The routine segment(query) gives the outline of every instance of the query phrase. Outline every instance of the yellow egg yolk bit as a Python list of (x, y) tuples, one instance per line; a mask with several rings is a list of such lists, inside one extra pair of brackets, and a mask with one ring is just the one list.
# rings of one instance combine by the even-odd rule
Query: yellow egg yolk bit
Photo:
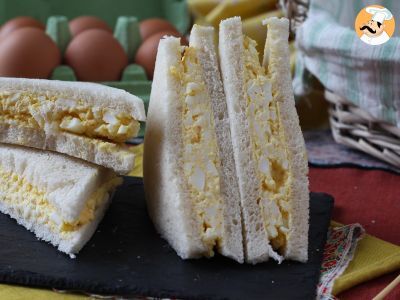
[(121, 143), (132, 137), (136, 136), (140, 128), (139, 122), (135, 120), (128, 114), (124, 112), (116, 112), (111, 109), (90, 107), (83, 105), (83, 101), (72, 101), (60, 96), (54, 96), (42, 94), (22, 92), (6, 92), (0, 92), (0, 122), (6, 123), (11, 125), (22, 126), (54, 132), (61, 131), (67, 132), (92, 138), (104, 139), (116, 143)]
[(257, 174), (260, 184), (260, 194), (257, 202), (261, 210), (264, 221), (264, 227), (273, 248), (280, 252), (285, 248), (289, 226), (289, 219), (290, 211), (289, 207), (291, 174), (288, 171), (289, 163), (287, 149), (285, 148), (283, 131), (280, 123), (279, 112), (279, 108), (276, 102), (273, 98), (270, 81), (266, 74), (265, 69), (261, 66), (258, 53), (256, 49), (256, 42), (245, 36), (244, 41), (244, 73), (245, 85), (244, 90), (246, 101), (246, 111), (251, 133), (251, 144), (257, 165)]

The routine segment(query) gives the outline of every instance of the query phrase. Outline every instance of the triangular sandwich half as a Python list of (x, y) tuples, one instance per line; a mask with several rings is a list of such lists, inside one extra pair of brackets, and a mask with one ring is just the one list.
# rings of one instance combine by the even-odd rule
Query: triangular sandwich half
[(130, 152), (124, 144), (126, 140), (137, 135), (140, 126), (138, 121), (145, 121), (144, 105), (142, 100), (124, 91), (98, 84), (78, 82), (67, 82), (52, 80), (9, 78), (0, 78), (0, 142), (50, 150), (62, 153), (110, 168), (121, 174), (130, 172), (134, 165), (134, 154)]
[(171, 37), (163, 38), (159, 44), (146, 127), (144, 161), (144, 181), (148, 210), (156, 228), (182, 258), (195, 258), (203, 256), (213, 256), (215, 250), (239, 262), (243, 262), (243, 254), (240, 197), (237, 181), (225, 101), (214, 42), (213, 28), (200, 27), (195, 25), (192, 30), (189, 47), (181, 47), (179, 39)]
[(264, 261), (271, 257), (279, 261), (285, 258), (301, 261), (307, 261), (308, 245), (309, 211), (308, 168), (304, 141), (295, 107), (290, 70), (288, 40), (288, 29), (289, 23), (287, 19), (270, 18), (266, 22), (268, 27), (263, 64), (260, 63), (255, 42), (243, 34), (241, 18), (236, 17), (221, 21), (219, 35), (219, 50), (221, 69), (227, 103), (238, 182), (240, 190), (244, 230), (245, 261), (255, 263)]
[(61, 251), (73, 256), (80, 251), (87, 241), (91, 238), (103, 216), (110, 202), (113, 191), (123, 181), (112, 170), (57, 153), (12, 145), (0, 144), (0, 211), (9, 215), (26, 228), (34, 233), (38, 238), (51, 243)]

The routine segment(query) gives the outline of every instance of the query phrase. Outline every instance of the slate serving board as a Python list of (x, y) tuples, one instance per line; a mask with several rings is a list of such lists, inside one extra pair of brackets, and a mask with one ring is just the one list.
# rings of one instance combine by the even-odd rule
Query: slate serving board
[(242, 265), (218, 255), (212, 259), (181, 260), (161, 237), (155, 231), (148, 217), (145, 205), (143, 186), (141, 178), (127, 178), (116, 193), (113, 203), (94, 236), (75, 259), (71, 259), (48, 244), (37, 240), (33, 235), (7, 216), (0, 213), (0, 282), (66, 290), (85, 291), (90, 293), (112, 295), (166, 297), (190, 299), (314, 299), (326, 236), (333, 204), (333, 198), (327, 194), (311, 193), (310, 260), (305, 264), (290, 261), (286, 261), (279, 265), (273, 261), (256, 265)]

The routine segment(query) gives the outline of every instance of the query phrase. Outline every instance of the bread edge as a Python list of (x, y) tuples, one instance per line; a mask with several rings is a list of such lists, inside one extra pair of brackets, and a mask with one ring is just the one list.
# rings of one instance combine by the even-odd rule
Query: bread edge
[(43, 131), (39, 129), (25, 127), (5, 124), (0, 124), (0, 142), (4, 143), (17, 145), (58, 152), (64, 154), (112, 169), (117, 173), (123, 175), (128, 173), (134, 168), (134, 163), (135, 155), (123, 146), (110, 143), (111, 147), (115, 147), (115, 151), (110, 152), (103, 149), (100, 144), (95, 144), (93, 139), (64, 132), (59, 132), (54, 135), (48, 135)]
[(200, 226), (194, 215), (190, 201), (187, 184), (182, 177), (183, 172), (182, 151), (183, 147), (181, 126), (182, 120), (180, 95), (183, 91), (179, 80), (171, 74), (171, 66), (178, 66), (181, 59), (180, 39), (172, 37), (164, 37), (159, 43), (153, 80), (144, 141), (144, 156), (143, 160), (144, 184), (148, 212), (156, 229), (164, 239), (166, 239), (181, 258), (185, 259), (202, 257), (207, 251), (196, 228)]
[(226, 103), (216, 50), (214, 44), (214, 28), (194, 25), (191, 32), (189, 46), (195, 48), (197, 57), (203, 70), (203, 79), (210, 95), (212, 112), (217, 140), (218, 149), (217, 150), (219, 158), (222, 163), (219, 167), (220, 185), (220, 189), (223, 201), (222, 205), (223, 213), (223, 239), (220, 245), (220, 253), (241, 263), (244, 261), (242, 229), (240, 201), (240, 195), (235, 166), (229, 120)]
[(0, 92), (23, 92), (40, 93), (48, 95), (55, 95), (75, 101), (80, 100), (89, 106), (101, 107), (114, 109), (123, 112), (128, 112), (135, 120), (142, 121), (146, 120), (144, 105), (143, 101), (139, 98), (121, 89), (106, 86), (101, 84), (85, 82), (78, 82), (51, 80), (39, 79), (14, 78), (4, 78), (0, 78)]
[(281, 123), (283, 127), (285, 139), (285, 143), (288, 147), (288, 153), (290, 164), (290, 171), (293, 175), (293, 180), (291, 184), (291, 197), (290, 206), (291, 212), (289, 222), (289, 233), (284, 257), (288, 259), (297, 260), (305, 263), (308, 259), (309, 208), (308, 165), (307, 154), (303, 135), (300, 127), (298, 115), (296, 110), (293, 92), (289, 58), (290, 55), (288, 43), (289, 31), (289, 20), (285, 18), (281, 18), (271, 17), (262, 22), (268, 26), (268, 30), (263, 62), (264, 67), (266, 67), (271, 80), (273, 94), (278, 103), (280, 112), (283, 117)]
[(219, 31), (219, 55), (229, 117), (236, 168), (238, 179), (241, 198), (241, 206), (244, 226), (245, 250), (245, 254), (246, 262), (254, 264), (267, 261), (274, 252), (269, 243), (262, 221), (262, 217), (259, 207), (256, 202), (259, 192), (259, 184), (257, 179), (254, 175), (257, 167), (253, 158), (250, 140), (249, 125), (246, 115), (246, 111), (244, 95), (243, 77), (244, 70), (243, 51), (243, 40), (242, 25), (240, 17), (234, 17), (221, 21)]
[(58, 250), (67, 254), (72, 258), (75, 254), (79, 253), (86, 243), (90, 240), (104, 216), (112, 200), (112, 192), (108, 194), (108, 198), (104, 200), (101, 206), (96, 211), (94, 219), (89, 223), (83, 226), (78, 230), (73, 233), (71, 240), (62, 239), (60, 235), (53, 232), (44, 226), (25, 219), (22, 215), (16, 212), (9, 206), (0, 201), (0, 211), (5, 214), (16, 220), (17, 223), (23, 226), (28, 230), (34, 233), (36, 237), (40, 240), (46, 241), (56, 247)]

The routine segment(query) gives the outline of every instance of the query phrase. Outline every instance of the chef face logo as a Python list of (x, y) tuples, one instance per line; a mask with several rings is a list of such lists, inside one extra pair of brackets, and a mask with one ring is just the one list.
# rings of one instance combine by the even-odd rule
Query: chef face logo
[(376, 21), (370, 20), (360, 28), (361, 32), (362, 30), (364, 34), (370, 37), (376, 37), (382, 34), (386, 26)]
[(393, 34), (395, 29), (395, 22), (394, 18), (392, 14), (389, 10), (384, 7), (377, 5), (371, 5), (364, 8), (360, 11), (355, 21), (355, 28), (356, 32), (361, 40), (366, 43), (370, 45), (379, 45), (387, 42)]

